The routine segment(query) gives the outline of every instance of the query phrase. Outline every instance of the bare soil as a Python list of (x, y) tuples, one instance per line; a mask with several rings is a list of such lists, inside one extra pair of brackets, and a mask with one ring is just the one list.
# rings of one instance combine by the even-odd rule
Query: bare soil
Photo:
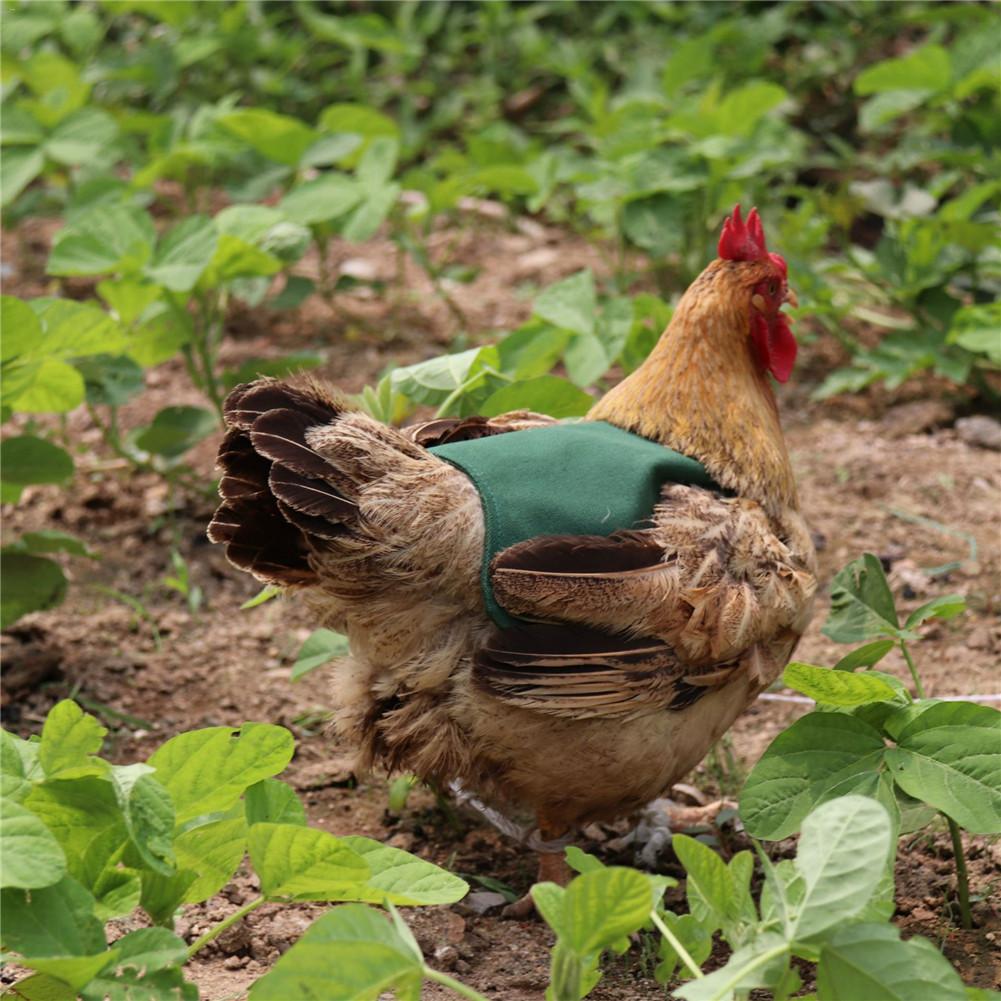
[[(85, 413), (69, 416), (69, 432), (81, 450), (73, 489), (30, 488), (16, 507), (4, 507), (5, 536), (54, 527), (77, 534), (102, 556), (98, 562), (69, 558), (70, 594), (59, 609), (26, 617), (3, 636), (4, 725), (23, 735), (38, 731), (49, 707), (71, 695), (110, 727), (106, 752), (114, 761), (137, 761), (178, 731), (256, 719), (285, 725), (297, 736), (297, 753), (285, 776), (303, 796), (311, 823), (339, 835), (361, 833), (409, 850), (465, 876), (478, 892), (477, 878), (498, 879), (520, 895), (530, 884), (535, 864), (529, 853), (471, 815), (450, 816), (427, 790), (415, 790), (400, 817), (387, 810), (387, 777), (354, 775), (349, 760), (326, 730), (325, 717), (335, 697), (321, 668), (292, 684), (288, 670), (312, 623), (296, 601), (275, 600), (245, 612), (239, 606), (257, 591), (256, 583), (231, 568), (203, 534), (212, 512), (214, 441), (205, 442), (190, 458), (205, 493), (171, 493), (157, 476), (136, 474), (108, 456)], [(916, 652), (928, 695), (997, 694), (1001, 689), (1001, 545), (1001, 454), (965, 441), (953, 423), (966, 404), (933, 384), (824, 404), (810, 402), (809, 391), (838, 353), (823, 337), (804, 346), (800, 383), (784, 391), (781, 402), (805, 511), (816, 536), (821, 564), (822, 598), (796, 658), (830, 665), (845, 651), (821, 635), (828, 583), (837, 569), (865, 550), (882, 558), (902, 607), (909, 610), (936, 593), (964, 593), (970, 610), (957, 621), (928, 625)], [(318, 301), (296, 314), (241, 310), (231, 318), (224, 355), (227, 364), (305, 349), (323, 350), (328, 360), (318, 374), (352, 392), (376, 378), (389, 362), (408, 363), (455, 344), (456, 319), (419, 272), (407, 267), (403, 292), (351, 295), (337, 314)], [(896, 922), (905, 935), (923, 934), (942, 946), (969, 985), (999, 988), (1001, 848), (996, 839), (967, 838), (976, 928), (960, 930), (952, 903), (955, 881), (947, 832), (934, 828), (900, 844)], [(436, 252), (478, 270), (474, 282), (450, 289), (471, 330), (488, 332), (514, 326), (527, 316), (533, 290), (586, 266), (607, 271), (599, 249), (530, 220), (509, 228), (473, 212), (462, 229), (439, 233)], [(540, 921), (503, 921), (494, 909), (477, 914), (477, 898), (446, 908), (415, 909), (406, 914), (429, 960), (491, 997), (513, 1001), (541, 999), (547, 980), (551, 934)], [(264, 906), (198, 955), (189, 974), (209, 1001), (238, 1000), (324, 908)], [(808, 705), (766, 697), (753, 706), (687, 782), (707, 797), (733, 793), (762, 750)], [(648, 946), (638, 942), (625, 956), (606, 960), (604, 979), (590, 996), (600, 1001), (635, 1001), (666, 996), (652, 976), (655, 961)], [(41, 265), (52, 229), (39, 223), (3, 239), (11, 293), (31, 296), (48, 292)], [(165, 404), (203, 403), (177, 363), (147, 373), (148, 390), (123, 415), (126, 427), (143, 423)], [(190, 941), (255, 894), (254, 876), (243, 871), (221, 896), (188, 911), (177, 925)], [(379, 240), (334, 253), (324, 266), (394, 280), (397, 266), (390, 243)], [(164, 585), (175, 545), (206, 597), (198, 611)], [(634, 862), (614, 841), (628, 826), (587, 828), (580, 843), (607, 861)], [(746, 847), (747, 839), (730, 827), (714, 835), (725, 853)], [(908, 681), (905, 664), (894, 655), (884, 665)], [(669, 854), (662, 871), (683, 875)], [(429, 985), (427, 999), (452, 996)], [(682, 903), (681, 886), (669, 898)]]

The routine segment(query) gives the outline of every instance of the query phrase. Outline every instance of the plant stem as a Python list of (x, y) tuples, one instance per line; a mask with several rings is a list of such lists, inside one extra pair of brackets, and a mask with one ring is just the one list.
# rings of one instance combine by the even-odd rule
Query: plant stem
[(768, 950), (756, 956), (738, 970), (736, 974), (712, 997), (711, 1001), (720, 1001), (728, 996), (747, 975), (762, 966), (763, 966), (787, 952), (789, 948), (788, 944), (784, 943)]
[(926, 698), (925, 692), (919, 675), (913, 660), (905, 642), (906, 641), (900, 640), (900, 647), (910, 672), (918, 697), (922, 699)]
[(968, 872), (961, 837), (959, 826), (955, 820), (943, 814), (947, 822), (951, 838), (957, 877), (957, 885), (961, 920), (963, 928), (968, 930), (972, 928), (972, 916), (970, 908)]
[(425, 966), (424, 973), (426, 978), (441, 984), (470, 1001), (490, 1001), (486, 997), (470, 987), (444, 973)]
[(189, 947), (186, 955), (189, 960), (201, 949), (212, 941), (231, 926), (241, 920), (254, 910), (267, 902), (264, 896), (255, 899), (220, 922), (199, 938)]
[(651, 913), (651, 919), (656, 927), (667, 940), (678, 956), (694, 978), (703, 978), (704, 974), (684, 947), (654, 909)]

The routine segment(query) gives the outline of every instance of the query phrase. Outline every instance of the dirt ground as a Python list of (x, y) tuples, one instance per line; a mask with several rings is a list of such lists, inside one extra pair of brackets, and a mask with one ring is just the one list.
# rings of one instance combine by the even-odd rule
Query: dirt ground
[[(552, 936), (541, 922), (501, 920), (478, 879), (499, 880), (520, 895), (531, 883), (534, 863), (527, 850), (496, 833), (474, 814), (447, 815), (426, 790), (414, 790), (401, 816), (388, 813), (386, 776), (353, 775), (349, 760), (324, 729), (333, 696), (322, 668), (292, 684), (289, 668), (312, 623), (297, 602), (277, 600), (243, 612), (239, 606), (258, 590), (256, 583), (233, 569), (203, 535), (211, 513), (214, 441), (204, 442), (190, 459), (207, 492), (170, 495), (161, 479), (134, 474), (104, 452), (85, 413), (68, 417), (73, 440), (84, 444), (73, 489), (29, 488), (16, 508), (4, 508), (5, 537), (40, 528), (58, 528), (81, 536), (102, 558), (67, 560), (70, 595), (59, 609), (26, 617), (3, 636), (5, 726), (23, 735), (37, 731), (53, 702), (71, 695), (110, 727), (106, 753), (116, 761), (136, 761), (179, 730), (254, 720), (281, 723), (294, 732), (299, 748), (285, 777), (301, 792), (311, 823), (337, 834), (364, 834), (414, 852), (467, 877), (477, 895), (452, 907), (408, 911), (407, 916), (431, 964), (504, 1001), (534, 1001), (544, 994)], [(967, 405), (931, 384), (818, 405), (808, 395), (838, 353), (823, 337), (805, 344), (797, 378), (780, 398), (803, 503), (818, 545), (823, 585), (816, 615), (796, 658), (829, 665), (845, 651), (821, 635), (832, 573), (865, 550), (881, 556), (902, 607), (909, 610), (936, 593), (961, 592), (970, 611), (956, 621), (928, 625), (915, 653), (930, 696), (998, 693), (1001, 657), (1001, 454), (976, 443), (955, 421)], [(455, 320), (418, 274), (407, 272), (406, 292), (386, 298), (356, 293), (347, 302), (350, 318), (313, 303), (295, 318), (258, 309), (233, 315), (224, 352), (227, 363), (311, 348), (327, 354), (320, 375), (352, 392), (378, 376), (388, 362), (408, 363), (454, 345)], [(969, 984), (997, 988), (1001, 849), (997, 839), (968, 838), (976, 928), (962, 932), (950, 905), (954, 882), (948, 838), (943, 827), (901, 842), (898, 866), (898, 924), (905, 935), (923, 934), (941, 946)], [(460, 231), (441, 233), (438, 252), (480, 270), (475, 280), (452, 291), (472, 330), (487, 334), (525, 319), (533, 290), (587, 266), (606, 271), (600, 251), (531, 220), (508, 227), (474, 212)], [(207, 1000), (237, 1001), (324, 908), (264, 906), (200, 954), (188, 972)], [(687, 782), (706, 797), (733, 793), (772, 737), (808, 708), (776, 691), (754, 705)], [(663, 998), (650, 951), (640, 942), (624, 956), (605, 961), (605, 977), (590, 997), (603, 1001)], [(40, 267), (52, 228), (42, 222), (5, 236), (6, 292), (28, 296), (47, 291)], [(148, 391), (124, 413), (124, 425), (138, 425), (167, 403), (202, 403), (178, 363), (147, 373)], [(253, 877), (244, 871), (223, 895), (185, 913), (177, 930), (190, 941), (255, 894)], [(334, 254), (326, 267), (391, 280), (396, 266), (389, 243), (375, 242)], [(206, 599), (196, 612), (164, 585), (172, 544), (181, 551)], [(614, 841), (627, 829), (591, 825), (579, 843), (607, 861), (634, 862)], [(716, 837), (725, 853), (747, 846), (743, 834), (726, 827)], [(891, 655), (885, 667), (907, 678), (902, 660)], [(439, 987), (426, 988), (428, 1000), (453, 996)], [(670, 855), (662, 871), (682, 875)]]

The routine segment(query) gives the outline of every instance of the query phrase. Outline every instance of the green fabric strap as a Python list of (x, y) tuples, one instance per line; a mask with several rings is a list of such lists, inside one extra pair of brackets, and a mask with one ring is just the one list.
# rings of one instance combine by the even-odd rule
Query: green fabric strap
[(664, 483), (680, 483), (720, 490), (700, 462), (656, 443), (603, 422), (587, 421), (509, 433), (433, 447), (429, 450), (467, 474), (480, 492), (485, 524), (485, 543), (481, 573), (482, 591), (489, 616), (503, 628), (516, 621), (496, 603), (490, 580), (490, 565), (494, 556), (512, 545), (542, 535), (609, 535), (618, 530), (634, 528), (651, 517)]

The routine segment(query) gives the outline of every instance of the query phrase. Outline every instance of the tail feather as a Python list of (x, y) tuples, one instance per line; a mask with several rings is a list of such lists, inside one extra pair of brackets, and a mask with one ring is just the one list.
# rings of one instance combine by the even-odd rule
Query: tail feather
[(272, 465), (268, 479), (268, 486), (279, 502), (304, 515), (318, 517), (335, 521), (357, 515), (357, 506), (342, 496), (326, 481), (308, 477), (276, 462)]
[(323, 478), (331, 473), (330, 463), (310, 447), (306, 440), (306, 432), (317, 425), (315, 419), (308, 413), (282, 408), (269, 411), (257, 418), (249, 430), (250, 440), (256, 452), (268, 459), (281, 464), (304, 476)]
[(224, 404), (224, 416), (228, 426), (246, 431), (251, 429), (258, 418), (271, 411), (278, 409), (291, 409), (309, 417), (311, 425), (324, 425), (335, 419), (344, 408), (326, 394), (319, 387), (308, 384), (302, 387), (294, 387), (268, 378), (240, 385), (231, 392)]

